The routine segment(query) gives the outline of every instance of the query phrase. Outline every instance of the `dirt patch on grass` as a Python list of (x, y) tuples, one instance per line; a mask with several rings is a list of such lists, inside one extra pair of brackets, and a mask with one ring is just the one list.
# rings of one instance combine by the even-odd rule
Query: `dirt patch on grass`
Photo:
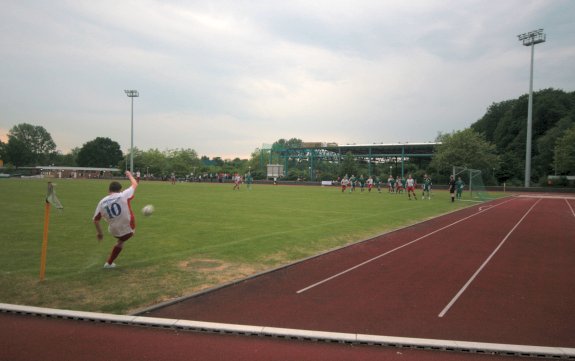
[(189, 260), (181, 261), (178, 265), (180, 269), (185, 271), (204, 272), (212, 272), (223, 271), (230, 267), (230, 264), (226, 264), (225, 262), (219, 260), (207, 259), (193, 259)]
[(182, 261), (178, 264), (178, 268), (183, 271), (189, 272), (194, 274), (200, 279), (204, 280), (199, 288), (201, 289), (211, 287), (215, 285), (225, 283), (246, 277), (261, 271), (264, 267), (248, 264), (228, 262), (222, 260), (208, 259), (201, 259), (193, 258), (188, 260)]

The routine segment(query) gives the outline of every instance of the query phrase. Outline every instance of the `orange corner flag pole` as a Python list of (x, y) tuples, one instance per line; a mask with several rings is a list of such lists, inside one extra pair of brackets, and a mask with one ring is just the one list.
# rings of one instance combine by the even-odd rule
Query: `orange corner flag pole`
[(52, 204), (58, 209), (63, 209), (62, 205), (56, 196), (53, 183), (48, 181), (48, 188), (47, 195), (45, 201), (44, 225), (41, 257), (40, 276), (40, 281), (43, 281), (45, 276), (46, 262), (47, 251), (48, 241), (48, 232), (50, 217), (50, 209)]
[(41, 257), (40, 274), (40, 281), (43, 281), (45, 276), (46, 262), (47, 251), (48, 241), (48, 233), (50, 214), (50, 204), (47, 200), (45, 203), (44, 222), (43, 236), (42, 247)]

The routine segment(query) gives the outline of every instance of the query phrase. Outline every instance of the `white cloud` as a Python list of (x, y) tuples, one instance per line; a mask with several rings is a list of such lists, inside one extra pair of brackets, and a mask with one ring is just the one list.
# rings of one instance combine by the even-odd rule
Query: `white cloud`
[(554, 87), (572, 91), (575, 78), (573, 67), (575, 21), (571, 20), (575, 3), (568, 1), (438, 1), (418, 0), (406, 2), (388, 1), (175, 1), (13, 1), (5, 2), (0, 18), (0, 40), (4, 45), (0, 50), (0, 132), (24, 121), (44, 126), (53, 136), (59, 149), (66, 151), (102, 135), (119, 141), (124, 149), (129, 148), (129, 100), (122, 90), (136, 88), (141, 96), (135, 99), (136, 146), (143, 149), (193, 148), (201, 155), (247, 157), (254, 148), (281, 138), (296, 137), (311, 141), (337, 141), (341, 143), (359, 143), (433, 140), (437, 133), (466, 128), (480, 117), (491, 103), (517, 97), (527, 91), (529, 53), (514, 37), (520, 33), (542, 27), (547, 30), (549, 42), (536, 47), (536, 88)]

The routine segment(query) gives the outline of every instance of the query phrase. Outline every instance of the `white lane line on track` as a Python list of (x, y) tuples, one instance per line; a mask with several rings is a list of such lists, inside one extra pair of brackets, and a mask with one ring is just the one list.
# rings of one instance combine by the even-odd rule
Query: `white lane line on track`
[(482, 211), (490, 208), (494, 206), (491, 205), (487, 205), (489, 206), (483, 206), (479, 207), (479, 211)]
[(573, 216), (575, 217), (575, 212), (571, 205), (566, 198), (565, 201), (570, 209)]
[(401, 246), (395, 248), (391, 250), (372, 258), (365, 261), (357, 265), (347, 269), (341, 272), (302, 289), (296, 292), (298, 294), (305, 292), (320, 285), (352, 271), (380, 258), (385, 256), (394, 252), (417, 242), (434, 234), (446, 229), (475, 216), (482, 213), (504, 204), (513, 200), (513, 198), (495, 205), (486, 209), (481, 209), (484, 207), (480, 207), (478, 212), (466, 217), (434, 231), (420, 237)]
[(509, 237), (532, 210), (542, 199), (538, 199), (529, 209), (523, 216), (514, 226), (500, 243), (491, 254), (477, 270), (473, 275), (467, 282), (459, 291), (448, 304), (441, 312), (438, 316), (440, 318), (444, 316), (460, 297), (467, 289), (474, 280), (500, 249)]

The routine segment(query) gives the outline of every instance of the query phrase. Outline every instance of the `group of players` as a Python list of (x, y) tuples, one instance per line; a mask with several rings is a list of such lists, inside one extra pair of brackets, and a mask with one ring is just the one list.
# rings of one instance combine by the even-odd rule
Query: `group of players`
[[(366, 179), (363, 175), (356, 177), (354, 175), (348, 176), (347, 174), (340, 180), (341, 188), (341, 192), (354, 192), (358, 187), (362, 193), (366, 189), (370, 192), (375, 187), (380, 194), (384, 183), (378, 176), (374, 178), (370, 176)], [(396, 194), (402, 194), (405, 190), (410, 200), (412, 196), (417, 201), (417, 197), (415, 191), (417, 183), (410, 173), (406, 179), (400, 176), (394, 177), (390, 175), (386, 185), (389, 193)], [(423, 178), (422, 191), (422, 199), (431, 199), (432, 180), (426, 173)], [(462, 191), (464, 187), (464, 183), (459, 176), (459, 179), (453, 183), (453, 198), (461, 199)], [(450, 191), (451, 189), (451, 182), (450, 184)]]
[[(130, 186), (122, 191), (122, 186), (117, 180), (110, 183), (107, 195), (98, 204), (92, 220), (97, 230), (96, 236), (98, 241), (103, 241), (103, 232), (100, 222), (104, 218), (109, 225), (108, 230), (116, 240), (115, 244), (103, 268), (115, 268), (117, 264), (113, 263), (123, 249), (124, 243), (134, 235), (135, 229), (135, 218), (131, 208), (131, 203), (139, 183), (129, 170), (124, 173), (130, 181)], [(375, 187), (381, 194), (383, 183), (378, 176), (374, 178), (370, 176), (366, 179), (362, 175), (357, 178), (353, 175), (349, 178), (347, 174), (340, 180), (341, 186), (341, 191), (345, 192), (349, 187), (349, 192), (354, 192), (358, 186), (362, 193), (366, 188), (369, 193)], [(390, 175), (387, 181), (388, 193), (401, 194), (406, 189), (410, 201), (412, 196), (417, 200), (415, 192), (417, 183), (410, 173), (406, 179), (399, 176), (395, 179)], [(456, 193), (459, 200), (465, 183), (460, 178), (456, 181), (452, 175), (449, 184), (449, 188), (453, 202)], [(430, 177), (425, 173), (422, 188), (422, 199), (431, 199), (432, 182)], [(242, 177), (236, 173), (234, 177), (234, 190), (238, 190), (242, 181)], [(253, 179), (249, 172), (246, 176), (245, 182), (250, 190)]]
[(246, 183), (248, 190), (252, 190), (253, 179), (253, 175), (252, 177), (251, 173), (247, 173), (243, 179), (239, 173), (235, 173), (232, 179), (234, 184), (233, 190), (240, 190), (240, 186), (242, 183)]

